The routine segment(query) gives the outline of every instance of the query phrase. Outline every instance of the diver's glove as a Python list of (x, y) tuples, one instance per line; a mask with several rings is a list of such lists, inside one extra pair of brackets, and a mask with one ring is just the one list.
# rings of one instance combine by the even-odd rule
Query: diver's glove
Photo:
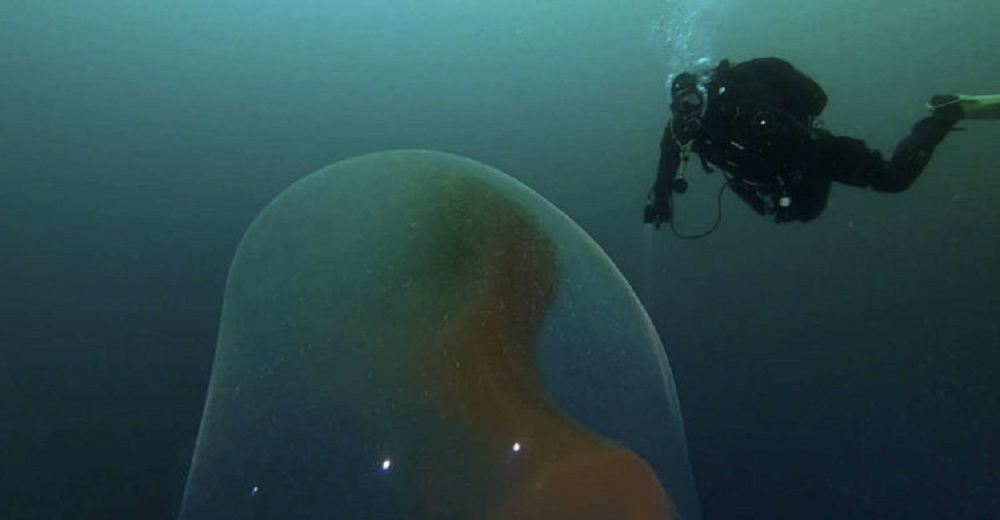
[(670, 203), (670, 196), (669, 192), (665, 194), (658, 194), (656, 188), (650, 190), (643, 214), (643, 222), (647, 224), (652, 224), (658, 229), (662, 223), (670, 222), (672, 215), (672, 211)]

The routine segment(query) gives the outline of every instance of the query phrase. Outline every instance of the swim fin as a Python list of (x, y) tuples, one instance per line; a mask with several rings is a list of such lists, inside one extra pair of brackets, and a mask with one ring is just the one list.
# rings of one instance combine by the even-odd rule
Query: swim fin
[(990, 95), (935, 95), (927, 105), (928, 110), (935, 112), (950, 112), (955, 110), (957, 106), (961, 111), (963, 119), (979, 119), (983, 120), (1000, 119), (1000, 94)]

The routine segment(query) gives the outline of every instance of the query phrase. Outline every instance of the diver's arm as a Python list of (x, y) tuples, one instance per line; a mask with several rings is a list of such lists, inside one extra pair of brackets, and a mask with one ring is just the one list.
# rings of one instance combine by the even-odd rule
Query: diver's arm
[(680, 148), (673, 135), (671, 118), (665, 127), (660, 144), (660, 155), (655, 183), (649, 193), (644, 212), (644, 222), (653, 224), (658, 227), (662, 223), (670, 221), (672, 216), (671, 205), (671, 193), (680, 163)]

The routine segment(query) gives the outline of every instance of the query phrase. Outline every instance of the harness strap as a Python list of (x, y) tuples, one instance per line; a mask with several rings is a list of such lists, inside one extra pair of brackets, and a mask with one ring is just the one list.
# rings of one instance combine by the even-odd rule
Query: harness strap
[(675, 143), (679, 148), (678, 156), (679, 160), (677, 171), (675, 173), (675, 179), (683, 180), (685, 175), (686, 167), (693, 149), (694, 141), (694, 137), (682, 143), (677, 138), (677, 134), (674, 128), (675, 123), (675, 119), (671, 118), (670, 122), (672, 135)]

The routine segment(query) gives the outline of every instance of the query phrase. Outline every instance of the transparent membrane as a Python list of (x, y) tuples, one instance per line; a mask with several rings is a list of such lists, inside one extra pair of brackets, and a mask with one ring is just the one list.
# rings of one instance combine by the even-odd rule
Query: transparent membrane
[(673, 379), (657, 334), (628, 284), (600, 248), (563, 213), (511, 177), (473, 160), (432, 151), (390, 151), (348, 159), (315, 172), (280, 193), (255, 219), (238, 247), (228, 278), (213, 373), (180, 519), (606, 519), (698, 518), (699, 511)]

